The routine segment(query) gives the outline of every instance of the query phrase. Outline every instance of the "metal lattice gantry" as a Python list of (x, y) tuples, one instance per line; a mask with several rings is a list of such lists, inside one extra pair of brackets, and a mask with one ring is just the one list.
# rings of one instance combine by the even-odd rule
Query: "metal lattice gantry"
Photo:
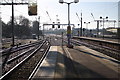
[(12, 3), (12, 1), (15, 3), (28, 3), (29, 0), (1, 0), (1, 3), (4, 4), (9, 3), (7, 4)]
[[(47, 26), (58, 25), (62, 26), (66, 26), (67, 28), (68, 24), (62, 24), (58, 23), (59, 24), (52, 23), (54, 24), (43, 24), (43, 39), (44, 37), (44, 27)], [(75, 27), (75, 25), (73, 24), (69, 24), (71, 26)]]
[[(68, 26), (68, 24), (43, 24), (43, 26), (48, 25), (57, 25)], [(72, 26), (76, 26), (74, 24), (70, 24)]]
[(97, 21), (97, 38), (99, 35), (99, 26), (101, 22), (107, 22), (112, 23), (110, 22), (114, 23), (114, 27), (115, 27), (115, 23), (118, 21), (114, 20), (108, 20), (110, 19), (104, 20), (99, 20), (101, 19), (97, 20), (95, 19), (93, 13), (91, 13), (91, 15), (93, 18), (96, 23)]
[(24, 4), (28, 4), (28, 0), (2, 0), (0, 4), (1, 5), (12, 5), (12, 1), (14, 5), (18, 5), (22, 4), (20, 5)]

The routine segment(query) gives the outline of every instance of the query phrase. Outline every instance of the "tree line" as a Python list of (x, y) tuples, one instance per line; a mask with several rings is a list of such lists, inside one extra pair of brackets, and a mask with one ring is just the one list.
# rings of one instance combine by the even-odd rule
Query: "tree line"
[[(26, 18), (23, 16), (19, 16), (19, 17), (14, 19), (14, 36), (18, 38), (31, 38), (32, 34), (37, 34), (35, 35), (40, 34), (41, 34), (41, 31), (38, 32), (38, 26), (33, 26), (30, 20)], [(2, 37), (5, 38), (11, 38), (12, 36), (12, 19), (9, 19), (11, 20), (7, 23), (4, 23), (2, 20)], [(34, 25), (36, 24), (34, 23), (38, 21), (33, 21)]]

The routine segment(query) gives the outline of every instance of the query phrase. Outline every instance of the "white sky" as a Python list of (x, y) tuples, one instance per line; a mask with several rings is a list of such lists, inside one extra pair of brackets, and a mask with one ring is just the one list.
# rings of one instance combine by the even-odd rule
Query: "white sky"
[[(90, 29), (96, 28), (96, 23), (91, 15), (92, 12), (93, 14), (95, 19), (99, 19), (100, 16), (104, 17), (108, 16), (109, 18), (109, 20), (118, 20), (118, 1), (120, 1), (120, 0), (80, 0), (79, 3), (74, 3), (70, 5), (70, 20), (72, 24), (78, 24), (80, 23), (76, 15), (76, 11), (78, 14), (80, 18), (81, 11), (83, 15), (83, 22), (90, 22), (88, 21), (92, 22), (88, 25)], [(15, 16), (17, 16), (22, 15), (29, 19), (33, 21), (40, 16), (41, 17), (40, 20), (41, 24), (46, 23), (50, 23), (50, 20), (46, 12), (47, 10), (52, 20), (52, 22), (56, 22), (56, 15), (58, 15), (57, 19), (58, 18), (60, 19), (60, 23), (65, 23), (67, 24), (68, 23), (67, 19), (68, 21), (67, 8), (68, 10), (67, 4), (61, 4), (60, 5), (59, 0), (37, 0), (38, 8), (38, 15), (36, 16), (29, 16), (28, 13), (28, 6), (26, 5), (15, 5), (15, 12), (14, 10)], [(9, 5), (5, 6), (0, 6), (1, 7), (0, 11), (1, 13), (0, 15), (3, 21), (6, 23), (8, 22), (12, 13), (11, 10), (11, 6), (7, 6)], [(113, 23), (106, 23), (105, 26), (107, 27), (109, 26), (113, 26)], [(63, 1), (70, 2), (75, 0), (65, 0)], [(4, 0), (0, 0), (0, 2), (4, 2)], [(86, 27), (85, 23), (84, 25), (83, 23), (83, 27)], [(19, 1), (21, 0), (16, 0), (16, 2)], [(119, 23), (116, 23), (116, 27), (117, 25)], [(7, 0), (5, 1), (9, 1), (11, 0)], [(78, 27), (77, 25), (76, 27)]]

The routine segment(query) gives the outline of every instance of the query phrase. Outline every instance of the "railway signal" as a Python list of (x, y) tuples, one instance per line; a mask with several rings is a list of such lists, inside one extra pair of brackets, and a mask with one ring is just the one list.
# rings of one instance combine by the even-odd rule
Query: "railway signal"
[(29, 16), (37, 15), (37, 2), (33, 2), (30, 0), (29, 0), (28, 5), (28, 12)]
[(55, 28), (54, 24), (53, 23), (52, 28)]
[(58, 28), (60, 28), (60, 25), (58, 25)]
[(58, 28), (60, 28), (60, 22), (58, 22)]
[(55, 28), (55, 24), (54, 26), (55, 22), (53, 22), (52, 27), (53, 28)]

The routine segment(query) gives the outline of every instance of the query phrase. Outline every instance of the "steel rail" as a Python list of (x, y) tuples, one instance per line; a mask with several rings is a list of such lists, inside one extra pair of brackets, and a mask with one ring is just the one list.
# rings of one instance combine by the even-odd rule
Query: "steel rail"
[[(89, 44), (81, 41), (73, 40), (71, 42), (78, 45), (84, 45), (98, 50), (98, 48), (100, 52), (101, 50), (106, 51), (107, 49), (107, 52), (109, 51), (109, 53), (107, 53), (103, 53), (105, 54), (112, 57), (113, 58), (117, 59), (118, 61), (120, 56), (120, 55), (118, 50), (116, 50), (103, 46), (94, 44), (93, 46), (93, 44)], [(113, 52), (114, 50), (114, 54)]]
[[(86, 43), (85, 42), (72, 39), (71, 42), (71, 43), (81, 46), (79, 45), (84, 45), (88, 47), (92, 47), (91, 48), (96, 50), (100, 52), (102, 51), (102, 53), (111, 57), (115, 59), (120, 60), (119, 57), (120, 57), (120, 53), (119, 55), (120, 51), (118, 50), (116, 50), (105, 46), (93, 44), (95, 45), (92, 44)], [(66, 39), (64, 39), (64, 43), (65, 41), (67, 43)], [(104, 52), (103, 53), (103, 51), (104, 51)]]
[(23, 56), (34, 49), (33, 47), (32, 49), (30, 49), (26, 51), (25, 51), (18, 55), (12, 58), (7, 61), (7, 64), (9, 64), (14, 61)]
[(49, 51), (50, 46), (51, 45), (47, 44), (48, 46), (45, 52), (44, 53), (44, 54), (40, 60), (37, 65), (34, 69), (30, 76), (29, 76), (28, 80), (31, 80), (38, 68), (44, 59), (47, 54), (48, 54), (48, 49)]
[(1, 80), (6, 80), (9, 76), (11, 73), (12, 73), (21, 65), (26, 61), (29, 59), (30, 59), (30, 57), (34, 55), (43, 45), (46, 41), (42, 41), (44, 42), (36, 49), (28, 56), (25, 58), (19, 63), (15, 66), (9, 71), (3, 75), (0, 79)]
[[(12, 49), (11, 48), (4, 51), (2, 52), (2, 56), (4, 56), (7, 55), (7, 53), (10, 50), (10, 54), (12, 54), (13, 53), (33, 46), (42, 42), (41, 41), (40, 42), (35, 42), (35, 43), (27, 44), (27, 45), (24, 45), (19, 47), (14, 47)], [(10, 49), (11, 49), (11, 50)]]
[[(120, 50), (115, 49), (113, 48), (107, 47), (102, 45), (102, 48), (108, 49), (116, 52), (120, 52)], [(80, 41), (82, 42), (75, 40), (74, 39), (75, 42), (84, 44), (84, 42)], [(93, 47), (93, 45), (96, 46), (101, 47), (101, 45), (91, 44)], [(86, 44), (87, 44), (87, 43), (86, 42)]]

